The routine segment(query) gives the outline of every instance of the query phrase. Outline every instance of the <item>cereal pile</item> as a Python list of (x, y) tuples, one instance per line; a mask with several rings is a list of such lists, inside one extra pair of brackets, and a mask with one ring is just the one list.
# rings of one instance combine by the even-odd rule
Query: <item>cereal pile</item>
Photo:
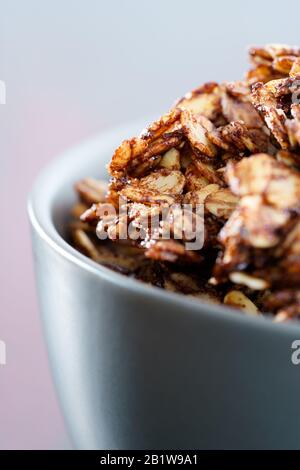
[[(248, 51), (252, 67), (247, 73), (244, 81), (205, 84), (187, 94), (166, 114), (146, 128), (139, 136), (123, 141), (112, 156), (108, 169), (111, 178), (108, 186), (103, 182), (88, 178), (77, 183), (76, 188), (80, 201), (72, 210), (71, 236), (74, 246), (95, 261), (118, 271), (159, 287), (193, 296), (207, 302), (228, 304), (254, 316), (265, 312), (274, 316), (275, 321), (290, 320), (300, 315), (300, 49), (283, 45), (269, 45), (263, 48), (253, 47)], [(188, 243), (198, 241), (197, 227), (201, 227), (201, 243), (191, 250)], [(134, 236), (128, 236), (129, 227)]]

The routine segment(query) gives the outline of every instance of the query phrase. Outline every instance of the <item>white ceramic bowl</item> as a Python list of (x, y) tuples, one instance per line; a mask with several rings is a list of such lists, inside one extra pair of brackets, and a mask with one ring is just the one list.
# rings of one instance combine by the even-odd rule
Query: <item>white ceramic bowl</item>
[(105, 167), (114, 149), (123, 138), (136, 134), (144, 125), (144, 121), (108, 132), (70, 151), (50, 164), (39, 177), (31, 193), (29, 205), (37, 283), (46, 339), (54, 379), (68, 427), (77, 448), (88, 449), (134, 449), (291, 448), (300, 448), (300, 414), (298, 410), (300, 391), (300, 368), (291, 363), (291, 342), (300, 337), (299, 324), (277, 325), (265, 318), (254, 318), (223, 307), (208, 305), (181, 295), (170, 293), (141, 283), (98, 265), (75, 250), (64, 239), (66, 220), (70, 208), (75, 199), (72, 187), (75, 181), (87, 175), (105, 177)]

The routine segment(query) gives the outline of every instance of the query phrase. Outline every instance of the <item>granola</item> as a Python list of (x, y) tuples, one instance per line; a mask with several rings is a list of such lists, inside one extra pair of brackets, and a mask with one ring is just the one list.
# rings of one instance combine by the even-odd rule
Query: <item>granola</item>
[(184, 95), (167, 113), (144, 129), (139, 135), (123, 141), (114, 153), (108, 166), (109, 184), (87, 177), (74, 186), (79, 200), (73, 208), (70, 230), (73, 245), (88, 257), (105, 266), (167, 290), (184, 294), (203, 301), (227, 305), (251, 315), (269, 314), (277, 322), (300, 318), (300, 48), (276, 44), (253, 48), (248, 51), (252, 68), (248, 71), (244, 80), (223, 83), (209, 82)]

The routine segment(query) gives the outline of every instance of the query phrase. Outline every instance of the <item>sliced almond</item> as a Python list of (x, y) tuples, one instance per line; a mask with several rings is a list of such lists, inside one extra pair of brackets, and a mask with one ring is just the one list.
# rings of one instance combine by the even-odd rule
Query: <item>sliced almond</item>
[(211, 213), (217, 217), (220, 218), (228, 219), (232, 213), (236, 206), (238, 202), (238, 197), (232, 194), (229, 189), (220, 189), (209, 194), (205, 201), (205, 208)]
[(116, 150), (113, 155), (110, 163), (108, 166), (108, 170), (111, 175), (118, 172), (122, 172), (126, 171), (127, 166), (132, 159), (143, 153), (146, 149), (148, 145), (147, 141), (140, 138), (133, 138), (129, 140), (124, 140), (120, 146)]
[(180, 171), (163, 169), (162, 170), (158, 170), (143, 178), (138, 181), (139, 188), (156, 192), (160, 194), (181, 194), (185, 183), (185, 179), (183, 175)]
[(191, 204), (195, 205), (198, 204), (202, 204), (205, 202), (209, 195), (218, 191), (219, 187), (217, 184), (209, 184), (207, 185), (201, 189), (194, 191), (189, 192), (185, 194), (184, 199), (184, 203), (187, 204)]
[(262, 127), (262, 121), (258, 113), (250, 101), (246, 100), (237, 99), (237, 98), (229, 95), (225, 90), (222, 95), (222, 101), (221, 99), (223, 113), (226, 118), (228, 122), (237, 121), (244, 121), (245, 125), (251, 128)]
[(181, 115), (181, 121), (183, 128), (185, 134), (189, 141), (192, 146), (200, 152), (210, 157), (215, 157), (217, 153), (217, 150), (214, 144), (211, 143), (207, 137), (207, 132), (202, 123), (200, 117), (188, 110), (184, 110)]
[(163, 134), (168, 131), (175, 122), (179, 120), (181, 112), (179, 108), (175, 108), (161, 117), (145, 129), (144, 129), (140, 135), (140, 138), (152, 141), (157, 139)]
[(217, 83), (210, 82), (186, 94), (182, 99), (177, 102), (176, 106), (182, 110), (190, 110), (192, 113), (202, 115), (209, 119), (214, 120), (221, 111), (220, 102), (219, 88)]
[(180, 170), (181, 165), (180, 158), (180, 153), (177, 149), (173, 148), (172, 148), (164, 154), (160, 162), (160, 166), (167, 169), (172, 170)]

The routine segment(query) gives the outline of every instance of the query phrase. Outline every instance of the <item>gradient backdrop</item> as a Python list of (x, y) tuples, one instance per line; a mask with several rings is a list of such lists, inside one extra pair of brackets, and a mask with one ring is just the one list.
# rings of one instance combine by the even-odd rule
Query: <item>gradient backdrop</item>
[(0, 104), (0, 211), (1, 215), (0, 246), (0, 339), (5, 340), (7, 347), (7, 366), (0, 366), (0, 449), (47, 449), (71, 447), (58, 406), (50, 375), (41, 331), (34, 284), (26, 207), (26, 199), (34, 178), (42, 167), (56, 154), (97, 132), (142, 115), (157, 114), (168, 108), (175, 98), (206, 80), (221, 80), (241, 77), (246, 67), (245, 46), (270, 42), (283, 42), (300, 45), (299, 21), (300, 1), (230, 1), (154, 0), (150, 2), (134, 0), (118, 1), (84, 0), (0, 0), (0, 80), (5, 80), (7, 93), (5, 105)]

